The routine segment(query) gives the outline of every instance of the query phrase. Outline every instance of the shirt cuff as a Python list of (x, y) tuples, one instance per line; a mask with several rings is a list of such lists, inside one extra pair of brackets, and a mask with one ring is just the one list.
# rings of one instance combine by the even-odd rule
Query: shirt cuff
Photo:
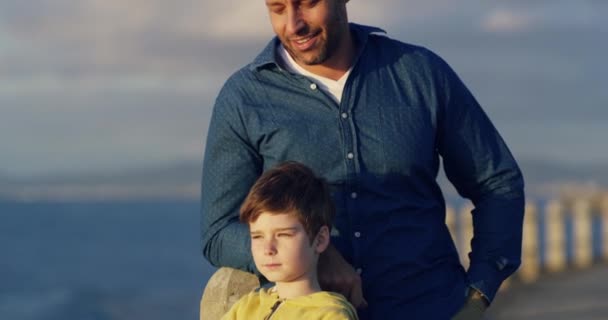
[(480, 263), (478, 264), (471, 265), (468, 271), (469, 286), (481, 293), (483, 297), (488, 301), (488, 305), (492, 302), (505, 277), (501, 274), (504, 273), (495, 266), (485, 263)]
[(476, 295), (475, 299), (479, 299), (476, 297), (480, 297), (482, 302), (480, 303), (483, 303), (485, 308), (486, 308), (490, 305), (490, 301), (486, 295), (481, 291), (473, 286), (468, 286), (467, 289), (467, 297), (471, 297), (474, 295)]

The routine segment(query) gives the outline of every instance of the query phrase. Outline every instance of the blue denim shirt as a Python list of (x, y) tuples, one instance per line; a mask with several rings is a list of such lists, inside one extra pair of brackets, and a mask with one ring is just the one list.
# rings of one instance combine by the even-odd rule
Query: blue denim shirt
[[(450, 67), (439, 57), (427, 49), (403, 43), (378, 34), (381, 29), (350, 24), (358, 49), (357, 59), (346, 83), (340, 105), (316, 87), (310, 79), (290, 72), (283, 68), (276, 50), (280, 40), (274, 38), (254, 61), (231, 76), (217, 97), (208, 133), (203, 169), (201, 222), (203, 253), (214, 266), (229, 266), (256, 272), (250, 251), (250, 241), (247, 226), (238, 222), (238, 210), (249, 189), (262, 172), (286, 160), (294, 160), (305, 164), (329, 181), (337, 210), (332, 242), (350, 263), (361, 272), (364, 295), (370, 305), (361, 318), (379, 319), (408, 318), (447, 319), (463, 305), (467, 285), (475, 287), (491, 301), (503, 280), (516, 270), (520, 263), (522, 227), (524, 204), (523, 179), (517, 164), (493, 125), (469, 91)], [(462, 196), (473, 201), (474, 236), (469, 270), (463, 270), (445, 221), (445, 201), (436, 180), (441, 160), (448, 178)]]

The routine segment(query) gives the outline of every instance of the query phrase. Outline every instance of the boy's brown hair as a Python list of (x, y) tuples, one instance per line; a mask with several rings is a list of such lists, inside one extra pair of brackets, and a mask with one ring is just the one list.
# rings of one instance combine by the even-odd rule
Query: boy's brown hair
[(311, 243), (321, 227), (325, 224), (331, 231), (331, 226), (335, 213), (335, 208), (327, 184), (323, 178), (317, 177), (311, 169), (297, 162), (291, 161), (281, 164), (267, 171), (255, 182), (240, 209), (240, 221), (244, 223), (255, 222), (262, 212), (277, 214), (295, 214), (305, 229), (310, 239)]

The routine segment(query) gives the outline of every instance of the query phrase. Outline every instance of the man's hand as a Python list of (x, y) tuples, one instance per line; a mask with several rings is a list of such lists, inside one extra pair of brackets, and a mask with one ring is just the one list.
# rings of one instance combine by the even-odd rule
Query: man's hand
[(362, 290), (361, 278), (354, 269), (331, 244), (328, 247), (320, 256), (318, 264), (318, 272), (319, 282), (323, 290), (331, 291), (339, 293), (345, 296), (355, 308), (360, 308), (367, 307), (367, 303), (363, 297)]
[(467, 300), (464, 305), (461, 309), (451, 320), (479, 320), (483, 319), (483, 315), (488, 306), (487, 307), (487, 302), (483, 296), (476, 290), (471, 288)]

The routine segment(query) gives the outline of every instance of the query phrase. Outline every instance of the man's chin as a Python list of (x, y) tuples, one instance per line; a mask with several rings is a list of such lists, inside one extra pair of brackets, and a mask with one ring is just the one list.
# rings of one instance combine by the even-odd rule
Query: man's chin
[(296, 58), (295, 61), (301, 64), (307, 65), (308, 66), (312, 66), (321, 64), (326, 60), (318, 56), (304, 57), (301, 56)]
[(298, 64), (302, 65), (306, 65), (310, 66), (322, 64), (326, 60), (323, 55), (318, 52), (314, 51), (306, 52), (299, 52), (293, 49), (294, 48), (290, 48), (287, 50), (291, 56)]

